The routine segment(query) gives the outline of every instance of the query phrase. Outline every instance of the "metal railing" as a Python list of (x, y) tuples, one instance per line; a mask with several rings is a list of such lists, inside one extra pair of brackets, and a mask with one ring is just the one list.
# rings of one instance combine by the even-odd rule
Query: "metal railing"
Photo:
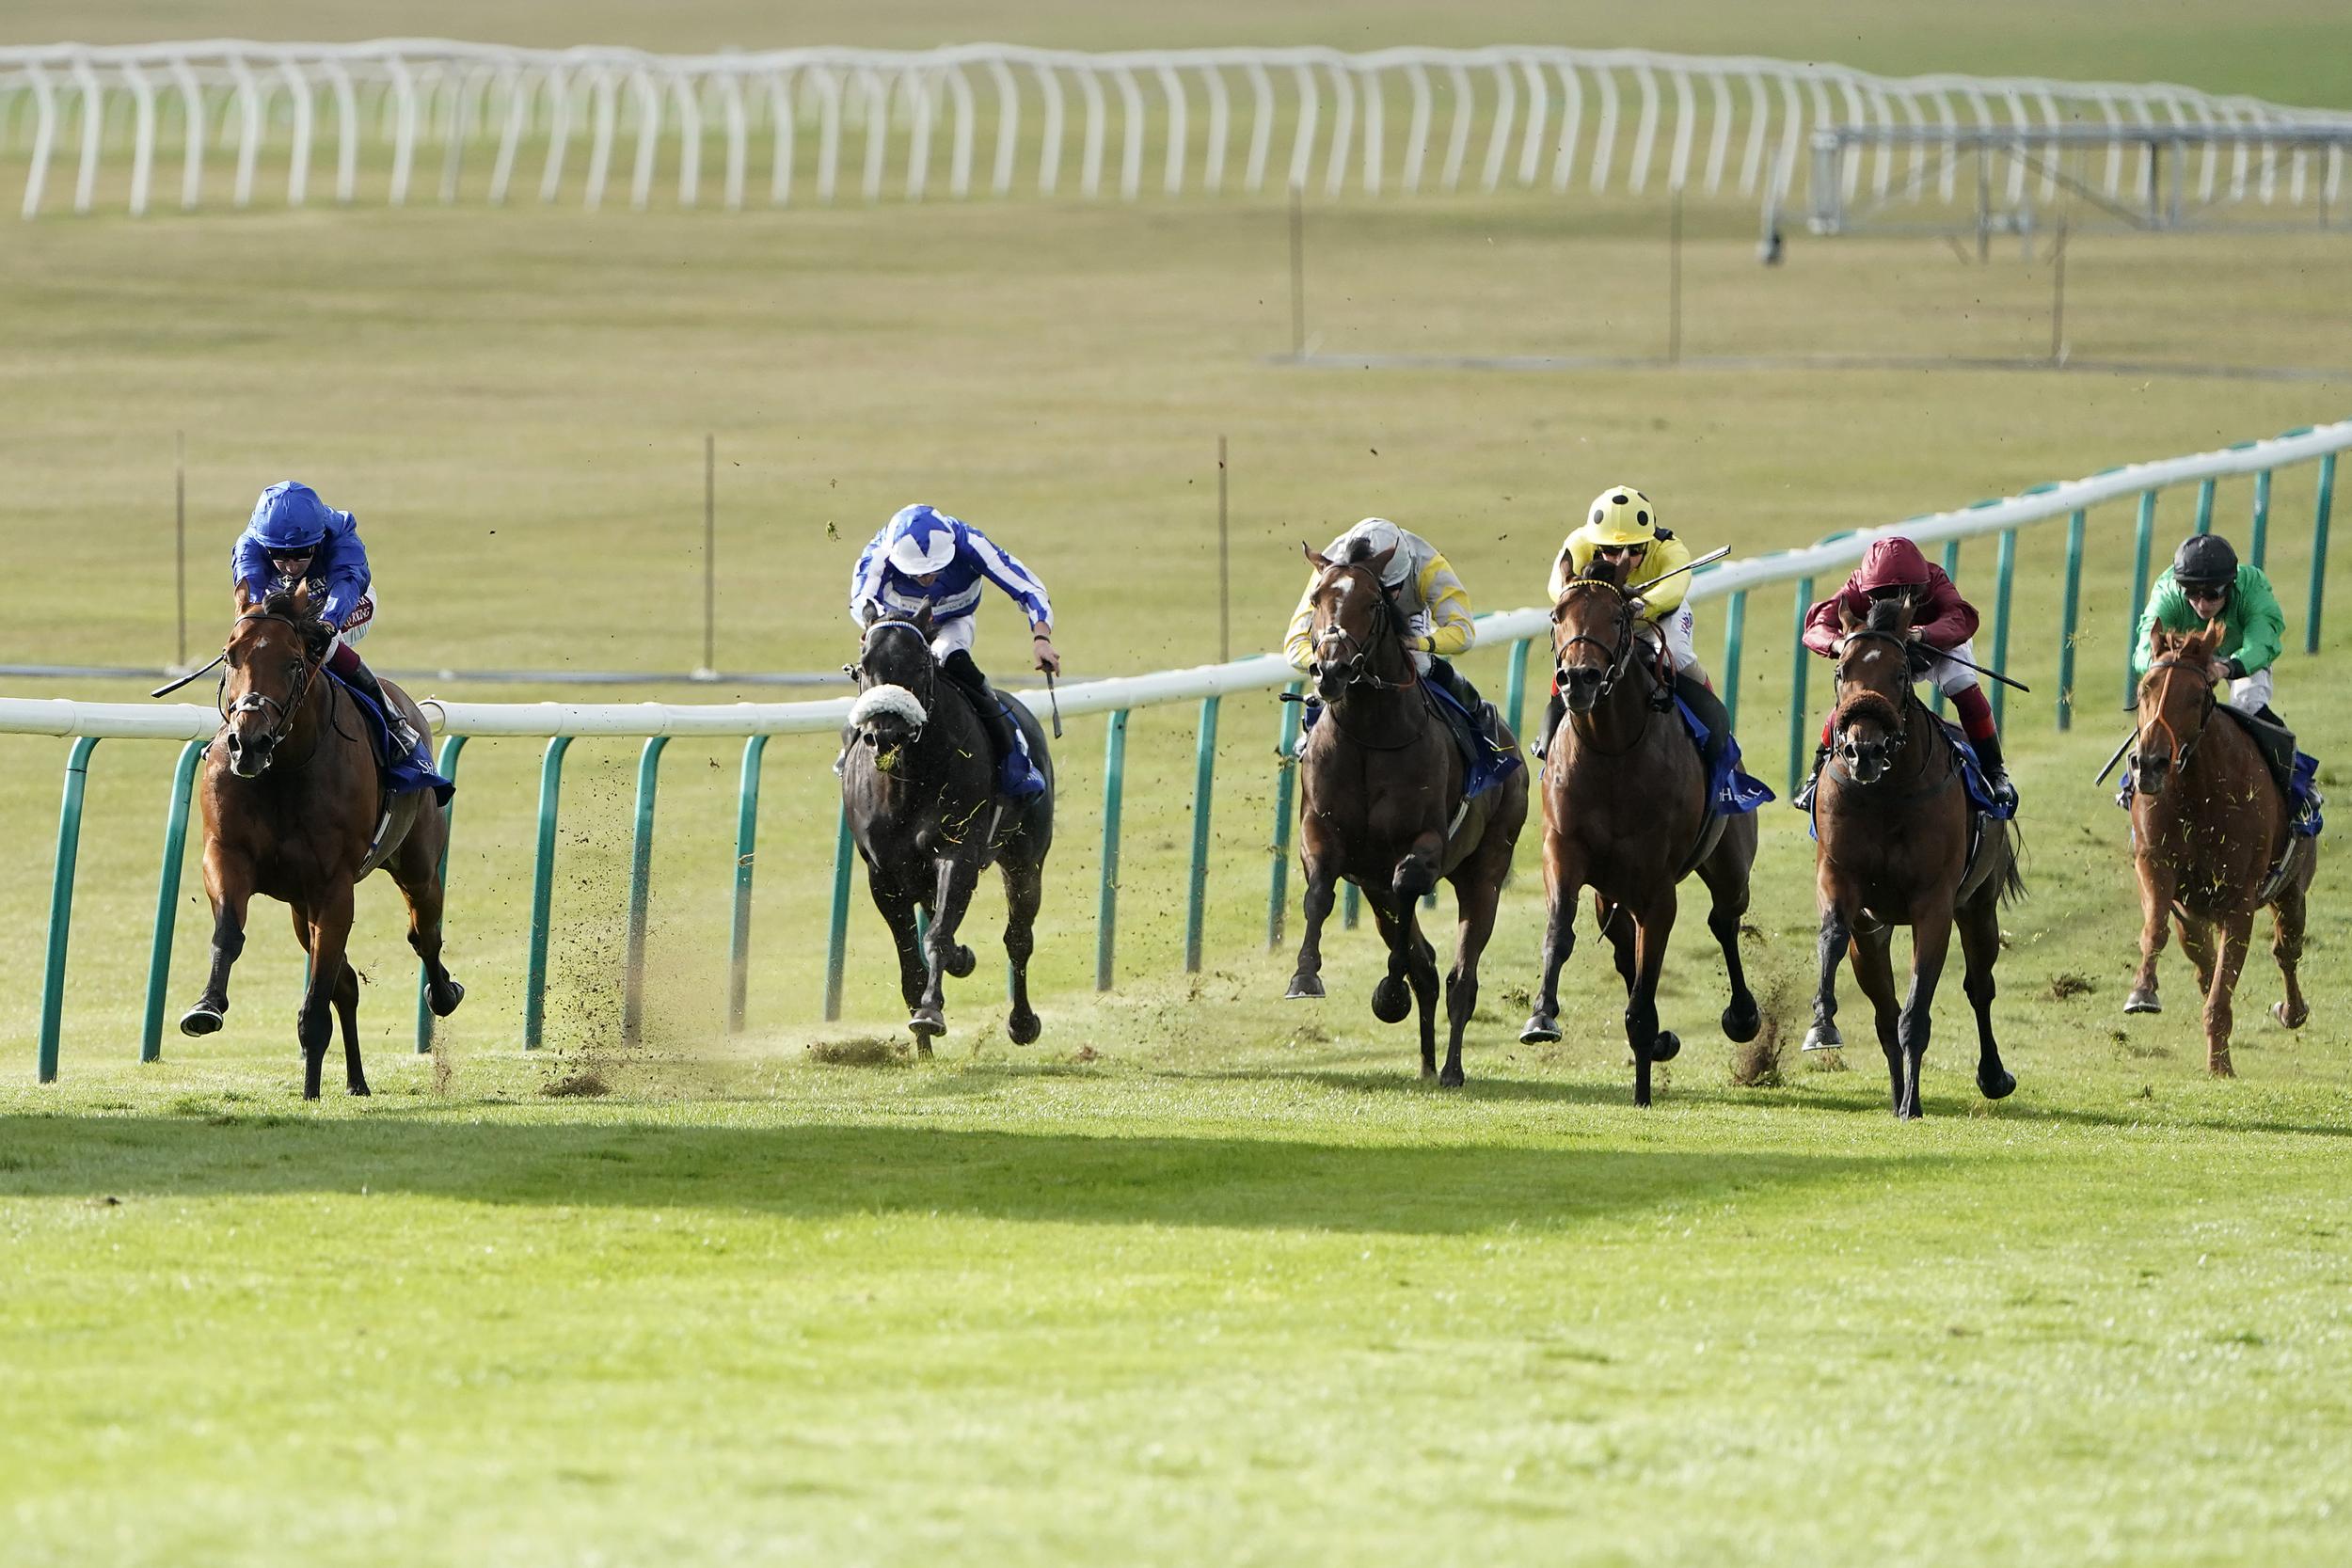
[[(1137, 196), (1294, 186), (1333, 197), (1437, 188), (1678, 189), (1788, 191), (1808, 130), (1830, 126), (2137, 129), (2352, 121), (2352, 118), (2180, 87), (1940, 74), (1896, 79), (1811, 61), (1538, 46), (1438, 49), (1222, 48), (1091, 54), (983, 43), (913, 52), (831, 48), (673, 56), (618, 48), (531, 49), (429, 39), (335, 44), (222, 40), (107, 47), (70, 44), (0, 48), (0, 155), (24, 155), (24, 216), (42, 212), (54, 167), (72, 179), (72, 210), (92, 211), (104, 175), (131, 214), (144, 214), (175, 182), (182, 210), (201, 204), (209, 157), (232, 157), (230, 200), (242, 209), (267, 184), (296, 207), (329, 188), (336, 202), (358, 200), (363, 174), (391, 206), (418, 198), (563, 200), (698, 203), (709, 180), (725, 207), (835, 199), (846, 184), (866, 201), (1015, 193)], [(1871, 179), (1885, 193), (1895, 152), (1880, 145)], [(2120, 140), (2106, 173), (2109, 195), (2123, 179)], [(1841, 170), (1849, 197), (1865, 172), (1857, 156)]]
[[(2077, 621), (2089, 509), (2104, 502), (2136, 497), (2133, 590), (2128, 603), (2122, 695), (2132, 693), (2129, 641), (2150, 587), (2157, 494), (2194, 482), (2196, 530), (2210, 530), (2218, 478), (2254, 476), (2248, 558), (2260, 566), (2268, 551), (2273, 471), (2302, 463), (2317, 463), (2304, 641), (2307, 654), (2318, 648), (2337, 454), (2352, 445), (2352, 420), (2213, 451), (2112, 468), (2082, 480), (2036, 486), (2017, 496), (1831, 537), (1810, 546), (1724, 562), (1698, 575), (1691, 597), (1727, 600), (1719, 689), (1736, 720), (1750, 594), (1790, 582), (1799, 630), (1819, 579), (1855, 562), (1875, 539), (1899, 532), (1925, 546), (1943, 542), (1947, 570), (1956, 569), (1961, 540), (1994, 533), (1999, 538), (1989, 664), (2008, 662), (2016, 537), (2021, 528), (2068, 518), (2055, 717), (2059, 731), (2072, 724)], [(837, 733), (851, 705), (847, 698), (803, 704), (628, 705), (422, 703), (441, 735), (440, 771), (453, 778), (468, 739), (495, 736), (544, 738), (525, 980), (523, 1047), (541, 1046), (564, 757), (574, 737), (644, 737), (637, 774), (624, 966), (624, 1031), (640, 1028), (659, 763), (674, 736), (742, 737), (726, 1016), (729, 1032), (744, 1027), (759, 789), (766, 743), (772, 735)], [(85, 782), (92, 752), (102, 738), (179, 739), (183, 744), (169, 791), (140, 1058), (158, 1059), (191, 786), (201, 748), (220, 722), (212, 707), (0, 698), (0, 733), (71, 736), (52, 893), (37, 1057), (40, 1081), (56, 1078)], [(1179, 702), (1200, 702), (1185, 926), (1185, 969), (1201, 968), (1219, 704), (1233, 693), (1301, 688), (1284, 657), (1270, 654), (1216, 665), (1089, 682), (1059, 693), (1065, 715), (1107, 714), (1096, 938), (1096, 989), (1114, 985), (1125, 734), (1131, 710)], [(1280, 704), (1267, 922), (1268, 945), (1281, 941), (1287, 898), (1299, 705)], [(1482, 618), (1480, 641), (1509, 644), (1504, 709), (1514, 730), (1523, 732), (1529, 650), (1549, 634), (1549, 610), (1538, 607)], [(854, 853), (844, 816), (837, 825), (832, 879), (823, 1018), (840, 1016)], [(1788, 718), (1789, 790), (1802, 779), (1810, 657), (1799, 641), (1793, 648)], [(433, 1025), (419, 975), (417, 1049), (430, 1050)], [(1043, 693), (1016, 693), (1036, 708)]]

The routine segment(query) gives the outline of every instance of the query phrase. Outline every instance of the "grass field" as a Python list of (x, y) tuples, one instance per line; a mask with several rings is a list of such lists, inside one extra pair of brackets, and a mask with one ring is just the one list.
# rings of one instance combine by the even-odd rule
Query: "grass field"
[[(1377, 968), (1370, 931), (1334, 942), (1330, 1001), (1283, 1005), (1287, 956), (1263, 952), (1275, 707), (1227, 703), (1205, 974), (1180, 975), (1190, 708), (1137, 712), (1130, 738), (1118, 987), (1092, 994), (1102, 721), (1074, 721), (1038, 967), (1046, 1037), (1005, 1043), (992, 980), (950, 994), (953, 1035), (917, 1065), (888, 1043), (898, 1014), (877, 921), (853, 911), (849, 1021), (817, 1022), (834, 781), (815, 741), (770, 749), (751, 997), (752, 1030), (719, 1031), (736, 750), (670, 748), (654, 880), (651, 1035), (643, 1050), (614, 1044), (631, 748), (583, 742), (567, 774), (549, 1050), (516, 1049), (535, 746), (478, 740), (465, 752), (452, 869), (453, 967), (471, 989), (437, 1056), (408, 1054), (412, 982), (388, 888), (371, 885), (355, 951), (376, 1098), (305, 1109), (295, 1098), (294, 943), (257, 915), (229, 1031), (135, 1062), (168, 746), (99, 748), (79, 885), (63, 1082), (31, 1082), (42, 927), (62, 742), (0, 738), (0, 926), (22, 957), (0, 988), (0, 1561), (1359, 1560), (2339, 1562), (2352, 1547), (2344, 953), (2352, 936), (2328, 862), (2313, 903), (2312, 1024), (2292, 1036), (2261, 1021), (2277, 981), (2259, 951), (2240, 994), (2242, 1077), (2204, 1075), (2184, 964), (2166, 971), (2169, 1012), (2124, 1026), (2136, 923), (2122, 817), (2086, 780), (2118, 738), (2129, 514), (2098, 511), (2079, 653), (2077, 726), (2052, 722), (2055, 535), (2022, 546), (2010, 668), (2038, 688), (2009, 712), (2033, 895), (2005, 912), (2003, 1038), (2019, 1093), (1976, 1100), (1955, 978), (1931, 1057), (1926, 1124), (1895, 1126), (1875, 1052), (1848, 1072), (1790, 1059), (1778, 1086), (1736, 1088), (1716, 1035), (1721, 984), (1702, 927), (1689, 923), (1667, 966), (1667, 1021), (1689, 1040), (1659, 1105), (1636, 1115), (1612, 999), (1589, 942), (1564, 995), (1568, 1038), (1548, 1050), (1513, 1044), (1541, 897), (1531, 835), (1489, 962), (1460, 1095), (1428, 1091), (1363, 1004)], [(1566, 515), (1618, 480), (1640, 483), (1700, 546), (1745, 552), (2344, 415), (2344, 381), (1979, 372), (1629, 371), (1586, 374), (1298, 371), (1278, 206), (963, 206), (794, 214), (303, 213), (9, 227), (0, 240), (0, 659), (157, 663), (172, 654), (171, 437), (184, 430), (200, 651), (220, 635), (220, 556), (262, 483), (296, 472), (359, 513), (384, 585), (369, 654), (388, 666), (686, 667), (699, 661), (701, 436), (717, 436), (721, 531), (720, 664), (822, 670), (846, 657), (842, 588), (855, 547), (898, 504), (929, 498), (993, 529), (1054, 587), (1073, 672), (1108, 673), (1216, 657), (1216, 440), (1230, 438), (1237, 654), (1279, 629), (1303, 568), (1295, 555), (1377, 512), (1437, 536), (1489, 609), (1531, 602)], [(1515, 199), (1318, 208), (1310, 218), (1311, 327), (1332, 354), (1647, 352), (1665, 329), (1659, 213)], [(1747, 16), (1368, 9), (1363, 42), (1561, 35), (1668, 46), (1803, 50), (1884, 69), (2168, 77), (2311, 103), (2344, 96), (2310, 45), (2319, 8), (2263, 8), (2219, 24), (1996, 7), (1926, 31), (1916, 8)], [(1897, 242), (1799, 243), (1788, 266), (1753, 263), (1753, 213), (1694, 214), (1685, 298), (1690, 353), (2036, 354), (2046, 343), (2047, 273), (2010, 251), (1981, 268)], [(2340, 240), (2079, 242), (2069, 258), (2069, 338), (2078, 357), (2352, 365)], [(2300, 654), (2313, 479), (2281, 473), (2271, 559), (2296, 648), (2279, 701), (2343, 798), (2352, 725), (2331, 690), (2347, 612)], [(1793, 813), (1769, 807), (1749, 960), (1793, 1039), (1810, 961), (1810, 850)], [(935, 8), (796, 14), (789, 40), (1136, 42), (1136, 17), (1031, 8), (1027, 29)], [(393, 30), (329, 6), (80, 7), (10, 15), (10, 34), (92, 37)], [(1778, 784), (1787, 747), (1788, 602), (1760, 595), (1740, 692), (1756, 770)], [(571, 41), (604, 13), (501, 7), (492, 26), (425, 7), (401, 29)], [(634, 42), (696, 47), (755, 36), (747, 7), (682, 7)], [(207, 936), (192, 856), (174, 1003), (193, 993)], [(1287, 12), (1187, 13), (1202, 38), (1279, 36)], [(107, 683), (8, 683), (8, 694), (131, 698)], [(2249, 485), (2221, 486), (2216, 516), (2244, 545)], [(1971, 546), (1963, 585), (1990, 606), (1991, 544)], [(1011, 619), (992, 608), (982, 662), (1001, 667)], [(2187, 493), (2167, 497), (2160, 547), (2189, 519)]]

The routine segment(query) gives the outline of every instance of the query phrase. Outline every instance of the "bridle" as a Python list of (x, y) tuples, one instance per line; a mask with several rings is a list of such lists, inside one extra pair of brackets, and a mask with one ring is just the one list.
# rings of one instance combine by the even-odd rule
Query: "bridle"
[(1569, 584), (1569, 590), (1587, 585), (1607, 590), (1615, 597), (1615, 640), (1613, 644), (1581, 632), (1561, 642), (1556, 640), (1557, 619), (1555, 623), (1555, 683), (1565, 689), (1571, 670), (1565, 659), (1566, 653), (1580, 644), (1590, 644), (1602, 654), (1602, 680), (1595, 702), (1605, 701), (1630, 668), (1631, 657), (1637, 643), (1630, 598), (1613, 583), (1600, 578), (1580, 578)]
[(937, 661), (930, 657), (929, 638), (914, 621), (889, 615), (868, 622), (862, 631), (860, 657), (857, 664), (844, 667), (858, 682), (862, 692), (875, 678), (865, 664), (877, 632), (891, 628), (901, 629), (914, 635), (922, 645), (925, 689), (917, 694), (925, 716), (923, 721), (915, 725), (910, 742), (918, 741), (928, 724), (935, 703)]
[[(1310, 673), (1319, 677), (1326, 667), (1344, 667), (1349, 671), (1344, 685), (1359, 683), (1374, 690), (1406, 689), (1419, 684), (1419, 674), (1409, 656), (1404, 660), (1405, 676), (1393, 681), (1373, 673), (1366, 666), (1370, 653), (1391, 639), (1403, 645), (1401, 611), (1378, 576), (1362, 563), (1333, 563), (1336, 570), (1359, 574), (1372, 584), (1374, 594), (1373, 624), (1362, 641), (1337, 622), (1336, 617), (1316, 635), (1318, 656), (1310, 667)], [(1335, 641), (1355, 651), (1343, 658), (1332, 658), (1327, 651)]]
[[(232, 705), (223, 705), (227, 677), (224, 673), (216, 695), (216, 706), (225, 723), (232, 723), (241, 713), (259, 712), (271, 717), (262, 737), (266, 751), (273, 751), (285, 737), (301, 708), (312, 680), (333, 650), (331, 640), (326, 652), (314, 660), (306, 656), (300, 662), (300, 671), (291, 695), (283, 702), (250, 689)], [(285, 625), (301, 638), (304, 626), (291, 618), (266, 610), (252, 610), (239, 616), (235, 625), (260, 620), (275, 621)], [(224, 644), (223, 657), (227, 657), (228, 648)]]
[(2184, 773), (2197, 743), (2201, 740), (2216, 703), (2212, 681), (2207, 680), (2197, 729), (2184, 741), (2172, 722), (2164, 716), (2162, 692), (2173, 670), (2197, 667), (2195, 661), (2176, 657), (2169, 657), (2151, 662), (2147, 675), (2157, 682), (2156, 713), (2135, 732), (2133, 752), (2135, 769), (2145, 748), (2145, 737), (2158, 726), (2170, 740), (2170, 759), (2165, 770), (2176, 777)]
[[(1904, 673), (1909, 675), (1912, 642), (1908, 637), (1887, 629), (1864, 626), (1844, 634), (1848, 652), (1841, 653), (1834, 675), (1834, 685), (1839, 689), (1853, 683), (1845, 669), (1853, 642), (1865, 641), (1883, 641), (1892, 646), (1904, 663)], [(1908, 722), (1899, 722), (1880, 744), (1883, 764), (1890, 768), (1908, 742)], [(1899, 721), (1908, 721), (1910, 707), (1919, 701), (1906, 680), (1900, 698), (1892, 703)], [(1849, 758), (1833, 744), (1833, 752), (1848, 764), (1858, 758)], [(1842, 713), (1846, 707), (1842, 697), (1835, 712)], [(1870, 696), (1883, 696), (1873, 691)]]

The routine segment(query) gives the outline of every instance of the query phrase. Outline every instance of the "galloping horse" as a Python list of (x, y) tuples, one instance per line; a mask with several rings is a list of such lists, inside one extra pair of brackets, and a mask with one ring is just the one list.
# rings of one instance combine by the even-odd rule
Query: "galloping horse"
[[(1373, 991), (1373, 1011), (1383, 1022), (1401, 1022), (1412, 1000), (1419, 1004), (1422, 1073), (1447, 1087), (1462, 1085), (1461, 1044), (1478, 995), (1477, 960), (1490, 937), (1499, 896), (1528, 807), (1524, 769), (1515, 768), (1479, 798), (1464, 800), (1466, 767), (1449, 727), (1433, 709), (1403, 639), (1403, 616), (1381, 578), (1393, 550), (1339, 563), (1302, 545), (1319, 575), (1311, 589), (1315, 691), (1327, 711), (1300, 752), (1305, 930), (1288, 996), (1321, 997), (1320, 935), (1342, 878), (1361, 887), (1390, 950), (1389, 972)], [(1417, 927), (1417, 901), (1442, 878), (1454, 885), (1458, 918), (1456, 958), (1445, 984), (1450, 1042), (1442, 1073), (1434, 1054), (1438, 975), (1433, 947)], [(1506, 728), (1502, 743), (1516, 746)]]
[[(1998, 905), (2025, 890), (2006, 823), (1973, 812), (1956, 743), (1913, 691), (1909, 606), (1899, 598), (1873, 605), (1867, 624), (1841, 610), (1845, 639), (1835, 680), (1834, 754), (1822, 771), (1815, 804), (1820, 937), (1820, 981), (1806, 1050), (1842, 1044), (1835, 1022), (1836, 968), (1851, 943), (1855, 976), (1874, 1006), (1878, 1036), (1888, 1064), (1893, 1114), (1906, 1119), (1920, 1116), (1919, 1070), (1930, 1039), (1931, 1004), (1956, 923), (1965, 961), (1964, 990), (1976, 1014), (1980, 1052), (1977, 1083), (1986, 1099), (2004, 1099), (2016, 1085), (2000, 1060), (1990, 1018), (2000, 942)], [(1890, 955), (1893, 925), (1911, 925), (1914, 947), (1911, 994), (1898, 1006)]]
[(2125, 1011), (2158, 1012), (2156, 962), (2166, 942), (2169, 913), (2193, 963), (2204, 996), (2203, 1022), (2212, 1074), (2232, 1077), (2233, 993), (2249, 947), (2255, 911), (2266, 903), (2274, 914), (2273, 954), (2282, 973), (2285, 996), (2270, 1012), (2284, 1027), (2298, 1028), (2310, 1014), (2296, 974), (2303, 947), (2307, 894), (2316, 868), (2316, 841), (2289, 834), (2289, 811), (2254, 740), (2238, 722), (2213, 723), (2217, 704), (2208, 672), (2224, 630), (2217, 623), (2189, 634), (2152, 633), (2151, 666), (2138, 692), (2132, 820), (2135, 863), (2143, 908), (2140, 963)]
[(1720, 1023), (1733, 1041), (1751, 1041), (1760, 1029), (1761, 1013), (1745, 979), (1739, 942), (1759, 830), (1752, 811), (1727, 816), (1711, 811), (1708, 772), (1672, 705), (1672, 688), (1643, 656), (1631, 601), (1613, 579), (1590, 576), (1569, 583), (1552, 612), (1555, 665), (1566, 710), (1544, 769), (1544, 850), (1548, 912), (1539, 995), (1520, 1038), (1529, 1043), (1558, 1040), (1557, 977), (1574, 948), (1576, 907), (1582, 887), (1594, 887), (1599, 928), (1611, 937), (1628, 997), (1624, 1024), (1635, 1062), (1635, 1103), (1651, 1104), (1653, 1063), (1673, 1060), (1681, 1047), (1677, 1035), (1658, 1028), (1656, 991), (1677, 906), (1677, 883), (1695, 868), (1711, 895), (1708, 926), (1724, 956), (1732, 996)]
[[(350, 694), (320, 668), (334, 647), (335, 631), (315, 618), (305, 594), (273, 594), (258, 607), (243, 608), (227, 643), (220, 697), (224, 724), (205, 753), (200, 791), (204, 841), (203, 874), (215, 922), (209, 983), (179, 1022), (187, 1036), (208, 1036), (224, 1024), (230, 968), (243, 950), (247, 905), (256, 893), (286, 902), (311, 967), (296, 1026), (305, 1059), (305, 1099), (317, 1099), (330, 1030), (329, 1003), (342, 1025), (349, 1093), (368, 1095), (356, 1022), (359, 985), (345, 957), (357, 883), (379, 865), (389, 871), (411, 911), (409, 942), (426, 967), (428, 1005), (437, 1017), (453, 1012), (465, 991), (441, 964), (442, 858), (448, 829), (446, 813), (428, 788), (405, 791), (386, 800), (371, 742)], [(423, 714), (406, 694), (386, 680), (385, 693), (421, 735), (428, 731)]]
[[(993, 860), (1002, 871), (1009, 904), (1004, 943), (1012, 970), (1008, 1035), (1016, 1045), (1034, 1042), (1041, 1025), (1028, 1000), (1026, 974), (1053, 824), (1054, 779), (1044, 735), (1026, 706), (1009, 704), (1048, 788), (1026, 801), (999, 797), (990, 740), (961, 689), (939, 678), (927, 611), (913, 620), (884, 616), (866, 624), (858, 662), (849, 667), (862, 692), (850, 714), (841, 791), (850, 831), (866, 867), (870, 896), (892, 931), (899, 960), (901, 990), (920, 1053), (929, 1056), (931, 1038), (945, 1033), (943, 976), (969, 976), (977, 959), (955, 939), (981, 871)], [(917, 907), (927, 913), (928, 934), (918, 934)]]

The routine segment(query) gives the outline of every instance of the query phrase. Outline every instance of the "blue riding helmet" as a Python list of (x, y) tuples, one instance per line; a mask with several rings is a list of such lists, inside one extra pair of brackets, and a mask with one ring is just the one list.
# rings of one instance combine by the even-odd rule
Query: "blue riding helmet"
[(312, 489), (300, 482), (285, 481), (269, 485), (260, 496), (248, 525), (249, 532), (272, 554), (298, 555), (315, 550), (325, 538), (334, 515)]

